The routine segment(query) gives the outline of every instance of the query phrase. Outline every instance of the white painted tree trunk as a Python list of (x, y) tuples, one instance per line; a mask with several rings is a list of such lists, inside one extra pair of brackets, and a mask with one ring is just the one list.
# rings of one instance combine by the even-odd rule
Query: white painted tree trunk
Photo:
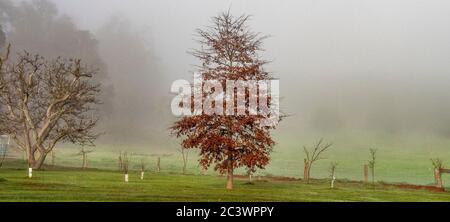
[(334, 188), (334, 183), (336, 178), (334, 175), (331, 182), (331, 188)]
[(31, 178), (32, 178), (32, 168), (28, 168), (28, 177)]
[(129, 181), (129, 177), (128, 174), (125, 174), (124, 177), (125, 182), (128, 182)]
[(140, 179), (143, 180), (144, 178), (144, 171), (141, 171)]

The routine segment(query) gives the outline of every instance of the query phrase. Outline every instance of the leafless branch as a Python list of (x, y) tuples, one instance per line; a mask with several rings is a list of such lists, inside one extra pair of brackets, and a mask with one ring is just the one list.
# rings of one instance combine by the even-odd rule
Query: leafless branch
[(0, 59), (0, 131), (9, 134), (19, 148), (27, 152), (29, 165), (34, 168), (40, 168), (46, 157), (59, 142), (70, 142), (75, 144), (92, 146), (94, 141), (99, 135), (93, 131), (99, 119), (96, 114), (96, 106), (99, 102), (97, 96), (100, 90), (100, 85), (93, 82), (91, 77), (97, 73), (84, 67), (79, 59), (66, 59), (58, 58), (54, 60), (48, 60), (37, 54), (33, 55), (27, 52), (21, 53), (14, 62), (8, 62), (10, 45), (8, 46), (6, 56)]

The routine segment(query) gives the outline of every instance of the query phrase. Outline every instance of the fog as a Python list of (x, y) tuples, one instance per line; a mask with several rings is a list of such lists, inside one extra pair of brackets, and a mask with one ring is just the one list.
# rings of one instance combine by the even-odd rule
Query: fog
[[(170, 109), (170, 103), (172, 96), (169, 92), (171, 82), (180, 78), (190, 80), (194, 65), (199, 63), (188, 51), (199, 46), (194, 40), (195, 29), (208, 26), (211, 17), (229, 9), (235, 15), (246, 14), (253, 15), (250, 24), (252, 30), (272, 36), (265, 41), (263, 58), (273, 61), (265, 68), (280, 79), (281, 103), (282, 111), (290, 116), (280, 124), (277, 134), (294, 134), (310, 130), (315, 131), (337, 132), (349, 129), (392, 133), (405, 132), (422, 132), (444, 136), (450, 135), (450, 25), (450, 1), (381, 0), (377, 1), (352, 0), (344, 1), (304, 0), (266, 1), (256, 0), (222, 1), (194, 0), (190, 1), (106, 0), (52, 0), (60, 15), (65, 15), (79, 30), (88, 30), (97, 42), (98, 55), (104, 64), (106, 76), (103, 80), (110, 91), (106, 90), (106, 98), (111, 100), (110, 112), (103, 125), (106, 141), (146, 144), (150, 147), (160, 148), (173, 142), (169, 137), (167, 129), (173, 120)], [(55, 45), (46, 45), (35, 48), (51, 47)], [(15, 38), (9, 40), (14, 44)]]

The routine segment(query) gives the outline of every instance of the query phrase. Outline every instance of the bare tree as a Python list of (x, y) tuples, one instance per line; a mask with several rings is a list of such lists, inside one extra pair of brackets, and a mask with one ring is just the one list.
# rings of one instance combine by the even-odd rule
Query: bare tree
[(444, 167), (442, 160), (439, 158), (434, 158), (436, 159), (431, 159), (434, 169), (435, 185), (438, 187), (442, 187), (442, 180), (441, 171)]
[(84, 146), (82, 146), (79, 153), (77, 155), (83, 156), (82, 157), (82, 167), (83, 169), (87, 168), (88, 162), (88, 153), (90, 153), (94, 151), (92, 150), (86, 150)]
[(129, 154), (127, 152), (123, 152), (123, 154), (121, 151), (122, 166), (122, 170), (124, 174), (124, 181), (127, 182), (128, 182), (129, 165), (130, 163), (131, 155), (127, 155)]
[(153, 156), (157, 158), (156, 161), (156, 172), (160, 173), (159, 172), (161, 171), (161, 158), (164, 157), (168, 157), (173, 155), (171, 154), (152, 154), (149, 156)]
[(369, 166), (368, 164), (364, 164), (363, 167), (363, 177), (364, 175), (363, 179), (364, 183), (367, 183), (368, 182), (369, 172)]
[(443, 163), (441, 159), (439, 158), (434, 158), (436, 159), (431, 159), (433, 167), (436, 168), (442, 169), (443, 167)]
[(112, 100), (113, 88), (109, 80), (109, 74), (103, 56), (100, 55), (98, 36), (88, 30), (78, 27), (76, 23), (67, 16), (62, 16), (56, 4), (48, 0), (40, 0), (22, 1), (18, 5), (16, 1), (4, 0), (0, 0), (0, 22), (3, 26), (7, 41), (14, 43), (14, 51), (21, 51), (26, 50), (30, 52), (36, 52), (47, 58), (55, 58), (59, 56), (67, 58), (78, 58), (90, 65), (95, 66), (96, 70), (96, 75), (92, 78), (103, 83), (102, 84), (103, 93), (98, 96), (102, 99), (102, 104), (98, 106), (99, 112), (109, 114), (111, 113)]
[(372, 183), (376, 182), (375, 181), (375, 171), (376, 157), (377, 149), (373, 148), (370, 148), (369, 150), (370, 154), (369, 167), (371, 169), (372, 179)]
[(322, 154), (329, 149), (332, 145), (332, 143), (324, 143), (323, 138), (319, 139), (309, 151), (308, 148), (304, 146), (303, 148), (306, 155), (306, 159), (304, 161), (305, 165), (304, 178), (308, 183), (309, 181), (311, 168), (314, 163), (319, 160), (322, 159), (321, 154)]
[(143, 180), (144, 178), (145, 166), (146, 168), (145, 159), (143, 158), (142, 157), (140, 165), (141, 167), (141, 172), (140, 179)]
[(189, 150), (183, 147), (181, 147), (180, 150), (179, 150), (182, 156), (183, 162), (183, 174), (187, 173), (186, 172), (187, 167), (188, 159)]
[(251, 182), (253, 181), (252, 178), (253, 175), (256, 171), (256, 169), (252, 168), (247, 168), (246, 172), (247, 170), (247, 175), (250, 183)]
[(96, 70), (91, 70), (84, 66), (79, 59), (64, 59), (60, 58), (50, 61), (37, 54), (33, 55), (27, 52), (19, 54), (15, 62), (8, 62), (10, 45), (4, 57), (0, 59), (0, 131), (10, 135), (18, 147), (26, 152), (29, 168), (40, 169), (46, 157), (59, 142), (68, 142), (81, 145), (92, 145), (98, 134), (92, 132), (98, 121), (96, 106), (99, 102), (97, 96), (100, 90), (100, 85), (93, 82), (92, 77), (96, 74)]
[(331, 188), (334, 188), (334, 183), (336, 179), (336, 174), (335, 176), (337, 165), (339, 164), (336, 162), (331, 162), (330, 165), (330, 172), (331, 184)]
[(123, 156), (122, 151), (119, 152), (118, 163), (118, 169), (119, 171), (123, 171), (123, 163), (122, 154)]
[(157, 159), (157, 168), (156, 168), (158, 173), (161, 171), (160, 162), (161, 157), (158, 156)]

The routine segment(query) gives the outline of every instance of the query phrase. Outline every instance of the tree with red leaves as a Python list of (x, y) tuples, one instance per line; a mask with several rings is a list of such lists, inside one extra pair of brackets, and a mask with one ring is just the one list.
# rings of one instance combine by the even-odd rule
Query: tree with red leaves
[[(275, 125), (265, 125), (260, 123), (266, 116), (260, 115), (206, 115), (204, 111), (199, 114), (180, 117), (171, 128), (171, 133), (182, 140), (181, 144), (184, 149), (198, 148), (200, 157), (199, 161), (204, 170), (214, 164), (214, 169), (222, 174), (227, 173), (227, 189), (233, 189), (233, 170), (240, 167), (246, 167), (248, 171), (253, 172), (257, 169), (263, 169), (268, 164), (274, 143), (270, 134), (270, 130), (274, 129)], [(200, 73), (203, 80), (216, 80), (221, 82), (241, 80), (269, 80), (273, 78), (262, 67), (268, 62), (261, 60), (258, 56), (264, 36), (251, 32), (246, 24), (250, 16), (234, 17), (228, 11), (213, 18), (213, 25), (204, 30), (198, 29), (199, 42), (203, 47), (191, 53), (201, 61), (202, 65), (198, 67), (198, 73)], [(246, 108), (249, 104), (249, 92), (245, 90)], [(195, 101), (191, 97), (191, 111), (195, 106)], [(233, 104), (227, 104), (233, 106), (236, 113), (237, 105)], [(202, 103), (207, 95), (203, 92)], [(237, 96), (236, 88), (233, 96)], [(270, 107), (270, 97), (267, 101)], [(227, 105), (226, 98), (223, 106)], [(250, 114), (247, 108), (246, 114)], [(213, 101), (213, 106), (217, 105)]]

